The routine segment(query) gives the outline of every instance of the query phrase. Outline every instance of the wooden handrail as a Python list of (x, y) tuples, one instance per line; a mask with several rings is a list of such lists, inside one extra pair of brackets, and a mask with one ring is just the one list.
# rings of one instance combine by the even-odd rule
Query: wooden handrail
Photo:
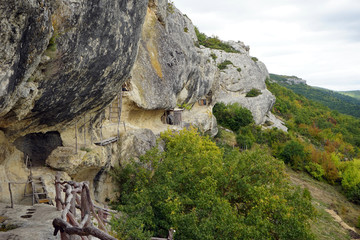
[[(91, 235), (103, 240), (113, 240), (117, 239), (108, 234), (106, 230), (105, 224), (107, 221), (108, 214), (111, 210), (101, 208), (94, 205), (91, 199), (90, 190), (87, 182), (60, 181), (60, 175), (56, 174), (55, 180), (56, 198), (55, 198), (57, 210), (62, 211), (61, 218), (55, 218), (53, 221), (53, 225), (55, 229), (54, 234), (55, 236), (60, 231), (61, 240), (65, 240), (69, 239), (69, 235), (79, 235), (84, 240), (89, 238), (85, 237)], [(91, 221), (91, 214), (97, 221), (100, 229), (94, 227)], [(76, 208), (80, 208), (81, 214), (81, 218), (77, 221)], [(61, 192), (65, 192), (65, 201), (62, 200)], [(97, 208), (98, 212), (94, 209)]]

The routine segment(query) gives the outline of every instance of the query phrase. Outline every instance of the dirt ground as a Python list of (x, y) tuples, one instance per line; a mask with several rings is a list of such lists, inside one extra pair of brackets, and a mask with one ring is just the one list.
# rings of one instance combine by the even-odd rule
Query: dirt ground
[[(299, 173), (287, 168), (287, 174), (289, 175), (290, 179), (293, 184), (302, 188), (307, 188), (310, 192), (313, 198), (314, 205), (318, 212), (318, 221), (314, 223), (313, 230), (319, 234), (320, 239), (360, 239), (360, 232), (358, 228), (356, 228), (360, 214), (360, 206), (349, 202), (343, 194), (341, 194), (339, 186), (332, 186), (326, 183), (317, 181), (313, 179), (305, 173)], [(329, 233), (331, 227), (333, 232), (334, 233)], [(330, 220), (328, 216), (332, 216)], [(325, 232), (327, 234), (321, 234)], [(322, 236), (327, 235), (329, 236)]]

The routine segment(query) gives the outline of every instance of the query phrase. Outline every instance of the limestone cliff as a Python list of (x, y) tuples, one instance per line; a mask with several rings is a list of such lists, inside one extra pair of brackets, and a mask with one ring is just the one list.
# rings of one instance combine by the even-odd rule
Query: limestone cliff
[[(87, 1), (82, 0), (20, 1), (9, 0), (0, 2), (0, 145), (0, 201), (9, 201), (6, 192), (6, 181), (26, 181), (28, 170), (24, 163), (24, 158), (27, 154), (33, 161), (34, 173), (45, 177), (51, 192), (54, 171), (62, 171), (64, 179), (85, 180), (90, 181), (96, 199), (101, 202), (114, 197), (114, 190), (108, 170), (114, 167), (136, 159), (148, 149), (155, 146), (157, 135), (168, 128), (179, 129), (193, 124), (202, 131), (215, 135), (217, 131), (216, 120), (212, 114), (212, 108), (218, 102), (232, 103), (237, 102), (251, 110), (257, 124), (268, 122), (279, 128), (287, 129), (269, 112), (276, 99), (266, 88), (265, 79), (269, 76), (265, 65), (249, 55), (249, 47), (240, 42), (227, 42), (239, 53), (230, 53), (197, 45), (197, 38), (191, 20), (165, 0)], [(117, 142), (104, 146), (98, 146), (93, 143), (110, 137), (119, 137)], [(16, 201), (21, 201), (23, 188), (14, 189)], [(260, 95), (253, 97), (246, 96), (251, 89), (260, 90)], [(222, 70), (217, 66), (226, 61), (231, 62)], [(174, 121), (179, 121), (174, 125), (165, 124)], [(184, 106), (187, 110), (175, 110)], [(121, 122), (117, 118), (121, 114)]]
[(128, 77), (137, 53), (138, 44), (147, 4), (147, 0), (136, 0), (116, 1), (108, 0), (102, 1), (94, 0), (90, 1), (78, 0), (67, 1), (63, 0), (39, 1), (12, 0), (1, 1), (0, 12), (1, 19), (0, 24), (0, 57), (1, 61), (0, 70), (0, 128), (4, 129), (8, 135), (17, 134), (24, 131), (31, 132), (71, 121), (81, 114), (91, 110), (104, 108), (113, 98), (123, 83)]

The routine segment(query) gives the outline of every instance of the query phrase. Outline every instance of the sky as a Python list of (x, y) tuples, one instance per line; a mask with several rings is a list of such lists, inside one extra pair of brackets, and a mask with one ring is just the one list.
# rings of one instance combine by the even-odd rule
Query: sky
[(209, 36), (215, 35), (224, 40), (239, 40), (250, 46), (250, 54), (266, 64), (269, 72), (284, 75), (294, 75), (307, 80), (308, 85), (321, 87), (337, 91), (350, 90), (360, 90), (360, 0), (220, 0), (174, 0), (174, 4), (182, 13), (187, 15), (198, 28)]

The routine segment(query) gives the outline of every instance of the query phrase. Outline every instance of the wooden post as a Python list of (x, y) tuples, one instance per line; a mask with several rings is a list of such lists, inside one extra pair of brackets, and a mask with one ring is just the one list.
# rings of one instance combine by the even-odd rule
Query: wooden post
[(56, 206), (57, 211), (61, 211), (63, 209), (62, 202), (61, 194), (60, 179), (60, 174), (58, 171), (55, 177), (55, 186), (56, 194), (55, 198)]
[(83, 128), (84, 134), (83, 133), (84, 137), (84, 147), (86, 147), (86, 114), (84, 114), (84, 124)]
[(91, 146), (93, 143), (93, 134), (92, 130), (93, 132), (92, 125), (92, 117), (90, 113), (90, 118), (89, 122), (90, 126), (90, 134)]
[(102, 134), (102, 116), (103, 118), (102, 114), (104, 113), (101, 113), (100, 116), (100, 125), (101, 123), (100, 130), (100, 141), (102, 142), (103, 137)]
[(35, 185), (33, 179), (31, 178), (32, 192), (32, 207), (35, 203)]
[(119, 139), (120, 136), (120, 129), (119, 131), (120, 125), (121, 111), (121, 107), (122, 101), (121, 103), (122, 95), (122, 91), (120, 91), (120, 95), (118, 95), (117, 99), (118, 97), (118, 122), (117, 135)]
[(12, 193), (11, 187), (11, 183), (9, 182), (8, 184), (10, 196), (11, 204), (11, 208), (13, 208), (14, 207)]
[(77, 154), (78, 147), (77, 146), (77, 120), (75, 123), (75, 141), (76, 139), (75, 147), (75, 151), (76, 149), (75, 153)]

